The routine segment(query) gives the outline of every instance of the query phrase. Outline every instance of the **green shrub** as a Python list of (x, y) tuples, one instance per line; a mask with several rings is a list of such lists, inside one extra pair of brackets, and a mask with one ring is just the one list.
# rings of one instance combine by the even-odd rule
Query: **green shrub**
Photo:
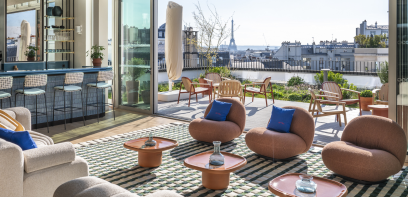
[(290, 101), (301, 101), (302, 99), (302, 95), (295, 93), (293, 93), (289, 95), (288, 98)]
[(251, 81), (247, 79), (246, 79), (242, 81), (242, 85), (248, 84), (252, 84), (252, 81)]
[(360, 96), (363, 97), (373, 97), (373, 95), (372, 91), (368, 90), (365, 90), (361, 92)]
[(299, 76), (294, 76), (289, 80), (287, 85), (289, 86), (293, 86), (297, 85), (304, 84), (304, 82), (303, 78), (302, 78)]
[(199, 79), (195, 78), (192, 80), (192, 82), (199, 83)]
[[(339, 84), (340, 88), (348, 89), (357, 91), (357, 87), (353, 84), (348, 84), (348, 80), (343, 80), (345, 81), (341, 84)], [(343, 99), (352, 99), (353, 97), (357, 97), (356, 93), (355, 93), (348, 91), (342, 91)]]
[(378, 75), (380, 79), (382, 84), (384, 84), (388, 83), (388, 78), (389, 74), (388, 73), (389, 67), (389, 63), (386, 61), (385, 63), (381, 63), (381, 68), (379, 72), (378, 71)]
[(229, 68), (225, 66), (226, 67), (211, 67), (206, 71), (206, 75), (208, 73), (217, 73), (221, 75), (223, 77), (232, 77), (231, 73)]
[[(345, 79), (343, 79), (343, 75), (339, 73), (335, 73), (331, 71), (329, 71), (328, 74), (328, 81), (333, 81), (337, 83), (338, 84), (343, 84)], [(322, 72), (316, 74), (314, 77), (316, 82), (320, 84), (322, 84), (324, 81), (324, 71), (320, 71)]]
[(200, 73), (199, 78), (204, 79), (205, 78), (205, 74), (204, 73)]
[(275, 98), (284, 98), (285, 96), (283, 95), (285, 94), (279, 91), (274, 91), (276, 90), (273, 91), (274, 97)]

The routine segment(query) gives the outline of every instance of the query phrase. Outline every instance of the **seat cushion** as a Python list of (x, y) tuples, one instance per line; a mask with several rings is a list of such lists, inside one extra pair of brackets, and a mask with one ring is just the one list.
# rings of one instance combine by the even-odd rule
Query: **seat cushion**
[(67, 92), (73, 92), (82, 90), (82, 88), (78, 86), (70, 85), (66, 86), (58, 86), (54, 87), (54, 89)]
[(393, 155), (383, 150), (362, 148), (351, 143), (342, 141), (338, 141), (336, 142), (332, 142), (325, 146), (322, 152), (322, 159), (327, 168), (338, 174), (355, 179), (372, 182), (380, 181), (388, 178), (388, 177), (397, 173), (401, 170), (402, 166), (397, 158)]
[(195, 139), (199, 141), (207, 142), (211, 143), (214, 141), (220, 141), (223, 143), (231, 141), (236, 138), (240, 136), (243, 132), (238, 125), (233, 122), (229, 121), (221, 121), (223, 122), (209, 120), (205, 119), (195, 119), (190, 123), (189, 128), (190, 135)]
[(265, 128), (254, 128), (247, 133), (245, 137), (246, 145), (247, 143), (248, 148), (258, 154), (269, 157), (277, 159), (286, 159), (303, 153), (307, 151), (306, 149), (307, 145), (303, 139), (297, 135), (292, 133), (282, 133), (274, 131), (269, 130)]
[(89, 87), (104, 88), (108, 88), (112, 86), (112, 85), (107, 83), (101, 82), (96, 83), (98, 84), (94, 83), (88, 83), (87, 86)]
[(40, 95), (45, 94), (45, 90), (44, 90), (37, 88), (32, 88), (28, 89), (18, 89), (14, 92), (27, 95)]
[(6, 98), (11, 97), (11, 94), (6, 92), (0, 91), (0, 99), (2, 99)]
[(260, 93), (261, 92), (259, 88), (251, 87), (246, 87), (245, 91), (253, 92), (257, 92)]
[(228, 114), (231, 108), (232, 104), (215, 100), (214, 99), (212, 107), (210, 111), (205, 118), (209, 120), (220, 121), (225, 121)]

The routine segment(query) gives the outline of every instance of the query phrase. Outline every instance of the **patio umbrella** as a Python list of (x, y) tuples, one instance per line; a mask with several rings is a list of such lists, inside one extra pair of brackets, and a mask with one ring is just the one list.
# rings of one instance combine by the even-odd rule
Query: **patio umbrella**
[(31, 30), (29, 22), (28, 22), (25, 20), (23, 20), (21, 24), (21, 36), (18, 47), (18, 61), (27, 61), (27, 59), (24, 53), (26, 52), (30, 43)]
[(182, 73), (183, 67), (183, 63), (182, 40), (182, 17), (183, 7), (178, 4), (174, 2), (170, 1), (168, 4), (166, 16), (166, 21), (165, 44), (165, 53), (167, 68), (167, 72), (169, 80), (169, 91), (172, 91), (172, 80), (176, 80), (180, 78)]

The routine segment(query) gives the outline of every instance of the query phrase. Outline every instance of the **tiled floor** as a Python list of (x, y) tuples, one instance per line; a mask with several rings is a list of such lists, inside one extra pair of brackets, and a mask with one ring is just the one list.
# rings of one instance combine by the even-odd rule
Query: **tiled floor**
[[(182, 118), (186, 120), (191, 120), (197, 118), (203, 118), (205, 110), (209, 103), (208, 97), (201, 98), (199, 95), (198, 103), (194, 100), (191, 101), (190, 107), (188, 107), (188, 100), (184, 100), (177, 104), (177, 101), (173, 102), (159, 102), (159, 114), (161, 114), (173, 117)], [(272, 109), (272, 100), (268, 100), (268, 108), (265, 104), (265, 99), (257, 98), (252, 102), (251, 98), (247, 97), (245, 106), (247, 114), (246, 129), (247, 130), (258, 127), (266, 127), (271, 115)], [(338, 122), (335, 122), (335, 116), (328, 116), (315, 119), (316, 128), (315, 131), (315, 143), (323, 145), (333, 141), (339, 141), (341, 137), (344, 127), (344, 120), (342, 117), (342, 127), (339, 126)], [(286, 106), (297, 106), (308, 110), (309, 103), (294, 102), (288, 101), (275, 100), (275, 106), (281, 107)], [(347, 120), (350, 121), (359, 115), (359, 110), (354, 108), (345, 108), (350, 111), (347, 114)], [(371, 115), (371, 112), (367, 111), (363, 111), (363, 115)], [(325, 106), (325, 109), (333, 108), (336, 106)]]

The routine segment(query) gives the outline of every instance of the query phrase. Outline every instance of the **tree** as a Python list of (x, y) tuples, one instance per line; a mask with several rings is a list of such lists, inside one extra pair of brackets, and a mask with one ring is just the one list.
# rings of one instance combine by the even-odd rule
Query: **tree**
[(385, 63), (381, 63), (381, 69), (377, 72), (379, 73), (377, 73), (380, 79), (382, 84), (384, 84), (388, 83), (388, 69), (389, 63), (386, 61)]
[(386, 43), (387, 39), (386, 35), (383, 34), (381, 35), (368, 36), (360, 34), (361, 35), (355, 36), (355, 42), (358, 43), (360, 48), (386, 48)]
[(200, 57), (207, 60), (207, 64), (206, 67), (211, 67), (214, 60), (216, 60), (220, 45), (231, 35), (231, 28), (229, 28), (229, 22), (232, 18), (232, 16), (228, 18), (228, 20), (224, 21), (219, 14), (215, 6), (212, 8), (207, 4), (208, 9), (210, 13), (209, 15), (205, 15), (203, 10), (199, 2), (195, 4), (197, 11), (193, 12), (193, 17), (196, 23), (198, 32), (198, 39), (187, 39), (187, 43), (195, 45), (195, 46), (200, 54)]

